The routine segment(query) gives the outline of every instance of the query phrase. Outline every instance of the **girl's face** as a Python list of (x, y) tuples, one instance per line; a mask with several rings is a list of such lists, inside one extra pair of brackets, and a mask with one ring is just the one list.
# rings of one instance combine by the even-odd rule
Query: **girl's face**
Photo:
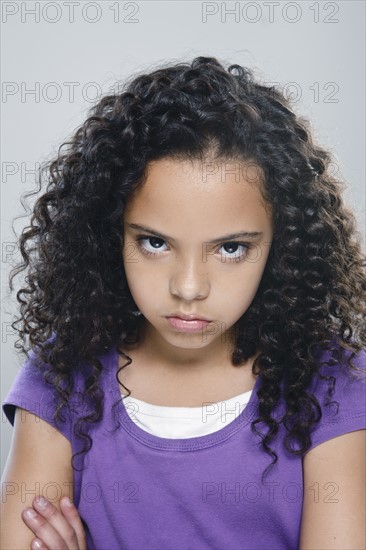
[[(194, 162), (160, 159), (149, 164), (146, 181), (127, 204), (124, 216), (124, 238), (123, 259), (126, 276), (132, 297), (146, 320), (150, 336), (161, 343), (180, 348), (197, 350), (208, 346), (227, 345), (235, 331), (234, 325), (249, 307), (257, 291), (270, 249), (273, 231), (271, 214), (265, 207), (259, 188), (258, 169), (237, 163)], [(211, 323), (175, 321), (167, 319), (181, 315), (207, 319)], [(235, 235), (243, 232), (253, 232), (255, 236)]]

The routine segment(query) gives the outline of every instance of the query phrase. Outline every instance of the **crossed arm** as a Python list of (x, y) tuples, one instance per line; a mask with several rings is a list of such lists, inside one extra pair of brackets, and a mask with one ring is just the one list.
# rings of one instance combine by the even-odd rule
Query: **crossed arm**
[[(59, 432), (43, 420), (21, 409), (16, 410), (12, 445), (2, 481), (2, 500), (1, 505), (2, 527), (1, 550), (39, 549), (46, 550), (64, 549), (69, 550), (87, 550), (83, 526), (75, 506), (66, 506), (67, 496), (73, 497), (68, 488), (72, 487), (73, 475), (71, 465), (71, 443)], [(299, 550), (366, 550), (365, 518), (366, 512), (366, 430), (358, 430), (334, 438), (317, 446), (307, 453), (303, 459), (304, 481), (304, 499)], [(35, 502), (34, 493), (13, 492), (10, 496), (6, 489), (10, 484), (20, 487), (22, 482), (28, 487), (34, 487), (37, 481), (42, 488), (51, 481), (61, 488), (60, 499), (43, 507)], [(314, 484), (321, 489), (329, 482), (337, 486), (336, 502), (330, 502), (323, 498), (314, 498)], [(37, 512), (33, 519), (28, 519), (23, 512), (28, 507)], [(35, 539), (42, 541), (40, 546), (34, 546)]]
[[(303, 461), (304, 483), (304, 498), (300, 544), (300, 550), (366, 550), (366, 528), (365, 524), (366, 512), (366, 430), (357, 430), (331, 439), (315, 447), (305, 455)], [(337, 491), (332, 499), (324, 498), (324, 491), (318, 495), (314, 495), (314, 483), (317, 483), (316, 488), (327, 488), (327, 484), (331, 484)]]
[[(1, 539), (1, 550), (53, 549), (86, 550), (85, 534), (82, 523), (75, 506), (66, 506), (67, 497), (73, 498), (73, 474), (71, 464), (72, 451), (70, 442), (58, 431), (42, 419), (18, 407), (15, 414), (14, 428), (11, 448), (2, 479), (1, 516), (2, 520)], [(35, 492), (39, 490), (41, 495), (44, 488), (50, 483), (57, 488), (58, 500), (53, 500), (46, 508), (35, 502)], [(27, 518), (24, 511), (27, 508), (37, 512), (33, 518)], [(39, 547), (34, 544), (37, 539), (43, 542)]]

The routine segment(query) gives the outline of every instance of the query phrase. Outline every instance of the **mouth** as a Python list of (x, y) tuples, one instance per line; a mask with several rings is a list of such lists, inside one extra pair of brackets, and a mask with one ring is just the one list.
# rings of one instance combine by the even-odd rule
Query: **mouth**
[(204, 330), (212, 321), (205, 319), (193, 315), (191, 316), (181, 316), (181, 313), (180, 316), (170, 316), (166, 317), (168, 322), (171, 327), (180, 332), (199, 332)]
[(167, 316), (168, 320), (169, 318), (173, 318), (180, 319), (186, 321), (200, 321), (211, 322), (211, 320), (210, 320), (205, 317), (204, 317), (194, 314), (187, 315), (179, 313), (174, 314)]

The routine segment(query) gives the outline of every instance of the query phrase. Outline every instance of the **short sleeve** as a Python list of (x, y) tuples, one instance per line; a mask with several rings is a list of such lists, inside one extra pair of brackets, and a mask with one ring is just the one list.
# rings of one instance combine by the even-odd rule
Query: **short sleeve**
[(36, 415), (50, 424), (64, 435), (67, 439), (71, 441), (73, 432), (72, 425), (72, 418), (69, 408), (62, 410), (61, 415), (63, 420), (55, 420), (54, 415), (59, 399), (58, 394), (51, 383), (45, 381), (42, 373), (37, 367), (35, 363), (35, 353), (31, 351), (28, 358), (21, 367), (2, 405), (4, 413), (11, 424), (14, 425), (14, 421), (16, 406), (24, 409)]
[(335, 379), (335, 386), (333, 395), (327, 397), (328, 384), (326, 380), (318, 380), (313, 391), (313, 393), (318, 400), (322, 411), (322, 417), (319, 423), (314, 426), (311, 432), (311, 445), (309, 450), (318, 445), (334, 437), (350, 432), (362, 429), (366, 429), (366, 350), (362, 350), (353, 358), (353, 363), (358, 370), (351, 369), (344, 364), (333, 367), (326, 367), (320, 370), (322, 375), (332, 375)]

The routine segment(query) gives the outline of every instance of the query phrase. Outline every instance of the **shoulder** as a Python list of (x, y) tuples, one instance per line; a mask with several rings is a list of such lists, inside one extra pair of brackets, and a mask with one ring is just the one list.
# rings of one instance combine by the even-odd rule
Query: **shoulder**
[[(87, 414), (87, 405), (84, 400), (85, 380), (89, 371), (85, 364), (79, 364), (77, 370), (71, 373), (72, 389), (70, 397), (58, 416), (64, 420), (56, 420), (55, 413), (60, 401), (59, 394), (54, 385), (44, 375), (49, 368), (49, 364), (41, 362), (35, 351), (31, 350), (27, 358), (23, 363), (14, 380), (2, 404), (3, 411), (10, 422), (14, 427), (16, 407), (29, 412), (48, 423), (59, 431), (70, 441), (73, 437), (72, 423), (79, 417)], [(97, 356), (103, 363), (110, 352)], [(104, 372), (102, 372), (101, 384), (105, 385)]]
[(366, 350), (362, 349), (352, 360), (353, 369), (347, 363), (352, 353), (346, 350), (341, 357), (336, 360), (329, 351), (323, 351), (318, 358), (320, 364), (319, 377), (315, 377), (311, 386), (308, 391), (315, 396), (321, 409), (322, 417), (319, 423), (315, 424), (311, 431), (311, 449), (329, 439), (353, 431), (366, 428)]

